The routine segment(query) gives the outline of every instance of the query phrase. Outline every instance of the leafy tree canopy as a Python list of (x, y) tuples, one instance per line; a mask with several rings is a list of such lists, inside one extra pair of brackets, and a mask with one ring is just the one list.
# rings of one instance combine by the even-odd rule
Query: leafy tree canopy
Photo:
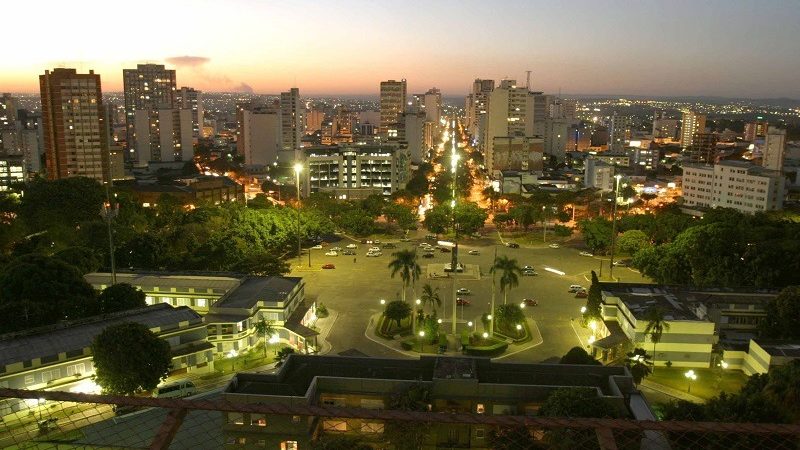
[(92, 351), (97, 383), (107, 394), (129, 395), (142, 391), (152, 391), (169, 374), (171, 363), (170, 345), (158, 337), (144, 325), (136, 323), (123, 323), (107, 327), (92, 342)]

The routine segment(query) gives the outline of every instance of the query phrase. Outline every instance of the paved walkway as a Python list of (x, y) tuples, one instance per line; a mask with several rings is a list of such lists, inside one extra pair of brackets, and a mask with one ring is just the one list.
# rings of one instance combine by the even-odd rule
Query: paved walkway
[(650, 381), (645, 378), (640, 384), (640, 386), (659, 392), (673, 398), (688, 401), (695, 403), (705, 403), (704, 399), (681, 390), (676, 389), (657, 383)]
[(329, 353), (332, 349), (332, 345), (326, 340), (334, 324), (339, 316), (338, 312), (329, 308), (328, 309), (329, 313), (328, 317), (318, 319), (315, 326), (319, 334), (317, 338), (318, 339), (319, 351), (316, 353), (322, 355)]

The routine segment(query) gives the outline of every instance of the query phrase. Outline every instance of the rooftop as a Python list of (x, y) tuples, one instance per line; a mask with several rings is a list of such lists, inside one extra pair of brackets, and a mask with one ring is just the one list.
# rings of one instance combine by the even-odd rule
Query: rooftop
[(240, 285), (236, 288), (230, 291), (215, 304), (214, 307), (229, 308), (251, 308), (258, 302), (264, 302), (266, 305), (277, 306), (277, 304), (286, 300), (288, 294), (302, 281), (302, 277), (262, 277), (248, 276), (242, 280)]
[[(239, 285), (242, 275), (230, 273), (203, 274), (199, 273), (195, 274), (166, 272), (150, 272), (122, 273), (117, 272), (117, 283), (125, 283), (135, 286), (139, 286), (145, 291), (150, 290), (154, 287), (165, 288), (206, 289), (213, 289), (215, 294), (222, 294)], [(94, 286), (106, 285), (111, 285), (111, 273), (96, 272), (84, 275), (86, 281)]]
[(187, 307), (173, 307), (164, 303), (107, 315), (102, 315), (22, 332), (0, 335), (0, 367), (20, 362), (89, 348), (94, 338), (108, 326), (124, 322), (134, 322), (142, 324), (150, 328), (170, 329), (177, 328), (180, 322), (194, 322), (201, 323), (202, 319), (200, 315)]
[(754, 339), (754, 341), (771, 356), (800, 358), (800, 341), (773, 340), (761, 339)]

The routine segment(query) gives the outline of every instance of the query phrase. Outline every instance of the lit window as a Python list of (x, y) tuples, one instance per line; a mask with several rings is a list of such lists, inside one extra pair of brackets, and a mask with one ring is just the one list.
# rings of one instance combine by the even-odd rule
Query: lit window
[(285, 441), (281, 442), (281, 450), (298, 450), (298, 446), (297, 441)]
[(479, 403), (478, 405), (477, 403), (476, 411), (478, 414), (482, 414), (486, 411), (485, 410), (484, 404)]

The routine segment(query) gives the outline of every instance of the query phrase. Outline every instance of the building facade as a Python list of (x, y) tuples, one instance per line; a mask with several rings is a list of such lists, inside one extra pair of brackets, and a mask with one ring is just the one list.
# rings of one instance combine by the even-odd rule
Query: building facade
[(154, 109), (137, 109), (134, 114), (134, 125), (136, 157), (135, 163), (136, 167), (146, 167), (152, 162), (169, 163), (179, 161), (187, 162), (193, 160), (194, 153), (193, 144), (193, 122), (191, 109)]
[(584, 187), (599, 189), (602, 191), (613, 191), (615, 187), (614, 184), (615, 167), (592, 156), (589, 156), (584, 163)]
[(703, 207), (707, 208), (726, 207), (735, 209), (745, 213), (751, 213), (782, 209), (785, 195), (785, 179), (782, 173), (741, 161), (722, 161), (714, 165), (684, 165), (682, 179), (684, 204), (688, 207)]
[(694, 135), (697, 133), (705, 133), (706, 114), (699, 114), (692, 111), (684, 111), (682, 114), (682, 119), (680, 139), (680, 144), (682, 148), (686, 148), (693, 144), (694, 140)]
[(494, 164), (494, 151), (495, 137), (534, 137), (533, 127), (534, 95), (525, 87), (517, 86), (515, 80), (503, 80), (499, 87), (495, 88), (489, 96), (487, 115), (487, 127), (484, 142), (484, 165), (491, 174), (495, 169)]
[(147, 111), (162, 109), (174, 109), (176, 97), (176, 74), (175, 70), (166, 69), (164, 65), (152, 64), (138, 64), (136, 69), (123, 69), (123, 83), (128, 149), (136, 149), (136, 134), (134, 129), (136, 120), (136, 111), (142, 110)]
[(383, 81), (380, 84), (380, 125), (379, 133), (384, 136), (390, 135), (390, 129), (395, 129), (401, 118), (401, 114), (405, 111), (407, 92), (406, 79), (398, 81), (393, 80)]
[(291, 88), (289, 91), (281, 93), (280, 98), (281, 138), (282, 144), (278, 157), (282, 164), (291, 164), (301, 159), (301, 139), (304, 133), (304, 125), (305, 121), (304, 117), (305, 109), (302, 105), (298, 88)]
[(409, 166), (408, 149), (401, 145), (362, 145), (354, 144), (323, 147), (312, 147), (305, 150), (305, 165), (308, 170), (304, 180), (304, 196), (317, 192), (329, 192), (342, 199), (365, 198), (371, 194), (388, 195), (404, 186), (408, 176)]
[(196, 143), (202, 136), (202, 129), (204, 125), (204, 111), (202, 97), (202, 91), (189, 87), (181, 87), (176, 93), (176, 108), (181, 109), (187, 109), (191, 110), (192, 129), (192, 134), (193, 142)]
[(767, 169), (782, 172), (784, 164), (786, 140), (786, 130), (781, 129), (771, 126), (766, 132), (765, 141), (763, 149), (762, 162), (762, 166)]
[(244, 157), (246, 166), (267, 166), (279, 161), (279, 154), (283, 148), (281, 112), (277, 108), (257, 107), (255, 108), (241, 109), (237, 133), (237, 152)]
[(488, 97), (495, 87), (495, 81), (488, 79), (474, 79), (471, 93), (467, 96), (465, 104), (466, 114), (466, 125), (468, 133), (475, 143), (479, 143), (483, 141), (482, 135), (485, 132)]
[(75, 69), (60, 69), (48, 70), (39, 77), (42, 109), (42, 122), (47, 170), (47, 175), (50, 180), (78, 176), (90, 177), (103, 183), (109, 180), (109, 165), (106, 123), (104, 116), (100, 75), (91, 71), (87, 74), (78, 74)]

